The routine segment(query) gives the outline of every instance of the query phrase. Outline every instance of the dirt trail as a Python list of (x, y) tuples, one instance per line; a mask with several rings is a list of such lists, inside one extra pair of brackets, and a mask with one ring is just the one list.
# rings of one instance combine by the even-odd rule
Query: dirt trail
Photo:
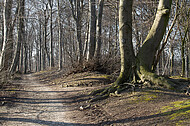
[[(67, 125), (65, 126), (82, 125), (80, 124), (76, 124), (73, 120), (69, 119), (68, 115), (72, 112), (72, 106), (69, 106), (65, 104), (68, 103), (72, 100), (66, 97), (72, 92), (75, 92), (75, 88), (65, 88), (67, 89), (61, 88), (56, 88), (56, 86), (51, 85), (43, 84), (36, 80), (37, 79), (30, 74), (28, 75), (24, 75), (23, 79), (15, 82), (13, 83), (16, 84), (21, 85), (22, 89), (14, 89), (9, 91), (13, 91), (17, 92), (18, 96), (14, 98), (7, 98), (4, 100), (10, 100), (14, 103), (13, 106), (9, 106), (5, 105), (1, 107), (0, 112), (0, 125), (5, 126), (43, 126), (41, 125), (55, 126), (60, 125), (58, 126)], [(79, 89), (78, 87), (77, 90)]]
[[(188, 95), (187, 97), (184, 93), (176, 92), (171, 90), (147, 88), (138, 89), (134, 92), (126, 91), (122, 93), (120, 97), (110, 97), (104, 100), (91, 103), (86, 102), (91, 96), (86, 95), (91, 91), (102, 86), (110, 86), (106, 80), (105, 84), (102, 78), (105, 76), (95, 73), (84, 73), (74, 74), (67, 77), (63, 77), (57, 76), (61, 73), (56, 74), (55, 72), (49, 72), (45, 73), (23, 75), (22, 80), (14, 80), (13, 84), (6, 91), (10, 95), (1, 95), (1, 89), (0, 92), (0, 126), (71, 126), (142, 126), (150, 126), (157, 125), (161, 126), (170, 125), (168, 126), (182, 125), (186, 126), (190, 125), (189, 118), (190, 120), (190, 100)], [(72, 87), (67, 85), (81, 85), (92, 84), (92, 86), (82, 86)], [(11, 96), (13, 94), (18, 94), (15, 96)], [(81, 107), (86, 108), (81, 110)], [(183, 82), (188, 84), (190, 82)]]

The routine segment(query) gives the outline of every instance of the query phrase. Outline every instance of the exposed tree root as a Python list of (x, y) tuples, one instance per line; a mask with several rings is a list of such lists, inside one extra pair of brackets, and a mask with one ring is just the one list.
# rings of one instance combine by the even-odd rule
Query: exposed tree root
[(96, 101), (105, 99), (109, 97), (110, 96), (121, 96), (119, 95), (122, 91), (130, 89), (132, 93), (133, 92), (134, 92), (136, 88), (142, 87), (144, 82), (145, 85), (147, 81), (148, 82), (149, 82), (151, 87), (151, 85), (154, 86), (161, 87), (173, 90), (175, 90), (175, 87), (176, 89), (178, 85), (172, 81), (168, 78), (161, 76), (156, 75), (155, 73), (147, 72), (144, 71), (138, 74), (141, 80), (135, 81), (136, 82), (135, 84), (131, 83), (129, 83), (117, 84), (116, 82), (112, 84), (112, 86), (101, 89), (95, 90), (89, 94), (95, 96), (88, 102), (94, 102)]
[(117, 97), (121, 96), (120, 93), (125, 90), (127, 89), (131, 89), (132, 92), (136, 91), (135, 90), (136, 85), (131, 83), (127, 83), (119, 84), (119, 85), (114, 83), (112, 86), (101, 89), (95, 90), (90, 93), (90, 95), (92, 95), (95, 97), (88, 101), (90, 102), (94, 102), (96, 101), (105, 99), (109, 97), (110, 96), (117, 96)]
[(162, 76), (159, 76), (154, 73), (146, 71), (146, 70), (141, 67), (140, 72), (138, 72), (138, 74), (140, 78), (143, 82), (148, 81), (154, 85), (158, 86), (159, 87), (163, 87), (165, 88), (174, 90), (175, 86), (176, 87), (178, 86), (167, 78)]

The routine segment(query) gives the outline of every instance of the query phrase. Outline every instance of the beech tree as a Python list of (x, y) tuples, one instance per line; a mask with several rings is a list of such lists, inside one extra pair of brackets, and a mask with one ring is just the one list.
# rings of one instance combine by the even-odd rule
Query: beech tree
[(13, 29), (12, 16), (11, 18), (12, 14), (12, 5), (13, 1), (11, 0), (4, 0), (3, 11), (3, 31), (4, 29), (3, 34), (3, 41), (0, 54), (0, 69), (2, 69), (7, 70), (9, 67), (11, 63), (13, 46)]
[(121, 62), (121, 69), (120, 74), (116, 81), (115, 81), (111, 87), (110, 87), (92, 92), (93, 95), (99, 93), (100, 93), (100, 97), (95, 97), (97, 98), (90, 100), (92, 101), (109, 96), (110, 93), (119, 93), (124, 87), (133, 85), (130, 83), (135, 83), (137, 79), (139, 79), (143, 82), (148, 81), (156, 85), (161, 85), (167, 88), (171, 89), (175, 86), (173, 82), (170, 81), (163, 77), (158, 76), (152, 71), (156, 54), (157, 51), (160, 45), (160, 43), (166, 30), (166, 27), (168, 23), (171, 6), (172, 0), (159, 0), (159, 3), (155, 19), (153, 24), (137, 55), (135, 56), (133, 48), (132, 39), (132, 10), (133, 0), (120, 0), (119, 13), (119, 40), (120, 44)]
[(69, 0), (70, 2), (71, 7), (72, 15), (76, 23), (76, 31), (77, 35), (78, 47), (78, 59), (79, 63), (82, 63), (83, 61), (83, 57), (82, 42), (81, 34), (82, 26), (82, 16), (84, 7), (83, 3), (84, 5), (83, 1), (84, 2), (83, 0)]
[(89, 30), (89, 38), (88, 36), (89, 40), (89, 48), (88, 59), (92, 59), (94, 56), (96, 44), (96, 9), (95, 4), (96, 6), (95, 0), (89, 0), (89, 9), (90, 15)]
[(54, 67), (54, 57), (53, 44), (53, 16), (52, 18), (53, 14), (52, 15), (53, 11), (53, 0), (48, 0), (50, 8), (50, 66), (51, 68)]
[[(11, 73), (15, 72), (17, 67), (19, 63), (20, 55), (21, 46), (21, 42), (25, 41), (24, 37), (25, 38), (24, 34), (25, 36), (24, 32), (25, 33), (24, 18), (23, 19), (25, 12), (25, 8), (24, 10), (25, 6), (25, 0), (19, 0), (17, 4), (18, 4), (18, 9), (19, 21), (17, 33), (18, 35), (17, 39), (16, 48), (14, 55), (14, 57), (10, 70)], [(26, 58), (25, 61), (27, 58), (26, 56)], [(26, 73), (26, 70), (25, 71)]]
[(59, 43), (58, 41), (59, 45), (59, 70), (61, 70), (63, 65), (63, 57), (62, 54), (63, 56), (62, 52), (63, 54), (62, 47), (63, 47), (62, 40), (62, 28), (61, 17), (60, 4), (59, 0), (57, 0), (57, 4), (58, 14), (58, 39)]
[(100, 52), (101, 50), (101, 45), (102, 41), (101, 43), (102, 39), (102, 20), (103, 10), (104, 4), (104, 0), (99, 0), (98, 14), (97, 19), (97, 30), (96, 35), (97, 33), (96, 42), (95, 55), (96, 59), (99, 59), (101, 54)]

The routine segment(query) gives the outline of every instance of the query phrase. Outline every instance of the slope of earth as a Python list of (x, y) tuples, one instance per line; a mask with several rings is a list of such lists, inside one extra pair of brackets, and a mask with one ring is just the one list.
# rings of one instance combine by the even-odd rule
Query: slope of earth
[[(17, 80), (15, 84), (23, 85), (7, 91), (15, 91), (17, 97), (10, 96), (10, 98), (4, 98), (2, 95), (0, 100), (9, 101), (10, 103), (5, 104), (0, 107), (0, 122), (4, 125), (32, 125), (46, 125), (50, 126), (63, 125), (81, 125), (86, 126), (90, 125), (99, 126), (103, 125), (112, 126), (135, 126), (144, 125), (148, 126), (157, 125), (172, 125), (170, 126), (180, 125), (185, 126), (190, 125), (190, 97), (181, 92), (175, 92), (170, 90), (151, 88), (144, 88), (138, 89), (133, 92), (129, 90), (124, 92), (119, 96), (115, 97), (111, 95), (108, 99), (90, 103), (88, 101), (92, 96), (87, 95), (93, 90), (108, 86), (114, 81), (114, 77), (96, 72), (88, 72), (65, 75), (63, 72), (53, 71), (44, 71), (37, 73), (23, 76), (23, 80)], [(181, 81), (186, 85), (190, 85), (189, 81)]]

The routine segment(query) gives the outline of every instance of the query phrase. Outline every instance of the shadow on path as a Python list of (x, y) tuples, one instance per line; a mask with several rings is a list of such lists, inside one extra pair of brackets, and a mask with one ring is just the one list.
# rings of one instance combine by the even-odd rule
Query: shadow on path
[(73, 123), (69, 123), (59, 122), (49, 121), (34, 119), (20, 118), (4, 118), (0, 117), (0, 120), (3, 121), (10, 121), (21, 122), (25, 122), (39, 124), (50, 126), (57, 126), (55, 125), (64, 126), (95, 126), (95, 124), (87, 124)]

